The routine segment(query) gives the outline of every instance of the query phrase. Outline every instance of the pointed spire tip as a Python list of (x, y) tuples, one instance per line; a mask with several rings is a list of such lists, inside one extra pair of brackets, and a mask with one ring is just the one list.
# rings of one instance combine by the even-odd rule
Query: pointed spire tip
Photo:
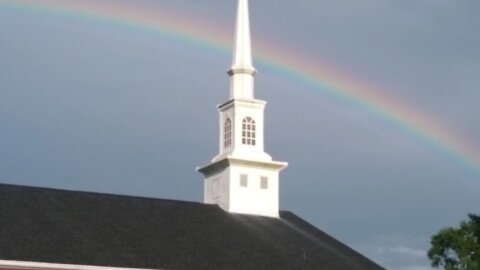
[(250, 29), (249, 10), (248, 0), (238, 0), (237, 19), (236, 24), (235, 43), (233, 55), (232, 69), (233, 73), (237, 73), (245, 71), (252, 74), (255, 72), (252, 62), (252, 58), (251, 37)]

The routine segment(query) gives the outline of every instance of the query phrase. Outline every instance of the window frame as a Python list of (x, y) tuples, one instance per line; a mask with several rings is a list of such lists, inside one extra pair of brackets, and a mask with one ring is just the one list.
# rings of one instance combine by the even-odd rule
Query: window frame
[(232, 145), (233, 137), (233, 125), (232, 121), (230, 117), (227, 117), (224, 123), (224, 148), (227, 148), (231, 146)]
[(257, 133), (256, 122), (255, 121), (252, 117), (248, 116), (243, 119), (242, 124), (242, 144), (244, 145), (248, 145), (255, 146), (256, 144), (257, 137)]

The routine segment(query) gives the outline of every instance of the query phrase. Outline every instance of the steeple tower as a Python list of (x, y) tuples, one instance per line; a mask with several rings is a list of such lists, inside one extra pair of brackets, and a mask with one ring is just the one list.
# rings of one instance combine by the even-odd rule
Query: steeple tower
[(274, 161), (264, 150), (264, 110), (266, 102), (254, 98), (254, 79), (256, 71), (252, 63), (252, 55), (249, 16), (248, 0), (238, 0), (237, 20), (236, 25), (235, 45), (232, 66), (228, 73), (230, 77), (230, 100), (218, 106), (220, 116), (219, 143), (219, 153), (209, 164), (197, 169), (205, 176), (204, 189), (204, 202), (210, 204), (217, 204), (227, 212), (277, 217), (279, 213), (279, 172), (286, 167), (287, 163)]

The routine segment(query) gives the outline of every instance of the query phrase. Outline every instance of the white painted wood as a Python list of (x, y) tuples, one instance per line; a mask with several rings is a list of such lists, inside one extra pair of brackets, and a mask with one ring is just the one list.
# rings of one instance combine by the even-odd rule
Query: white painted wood
[[(131, 268), (108, 267), (100, 266), (82, 265), (64, 264), (46, 263), (36, 262), (16, 261), (4, 260), (0, 260), (0, 269), (3, 270), (152, 270), (154, 269)], [(156, 270), (162, 270), (161, 268)]]
[(238, 0), (237, 18), (236, 27), (235, 44), (233, 56), (232, 66), (229, 71), (230, 79), (230, 99), (241, 98), (253, 98), (254, 94), (254, 77), (256, 72), (252, 62), (252, 56), (251, 41), (249, 17), (248, 0)]
[[(208, 204), (217, 204), (223, 209), (229, 212), (274, 217), (279, 217), (279, 174), (288, 164), (284, 162), (273, 161), (271, 157), (264, 150), (264, 111), (266, 102), (254, 98), (254, 82), (255, 70), (252, 64), (252, 58), (248, 6), (248, 0), (238, 0), (237, 24), (236, 29), (236, 38), (232, 68), (229, 72), (231, 79), (231, 91), (230, 100), (218, 106), (219, 114), (219, 154), (213, 158), (209, 164), (197, 169), (205, 176), (204, 189), (204, 202)], [(261, 183), (262, 178), (268, 179), (267, 188), (262, 188)]]

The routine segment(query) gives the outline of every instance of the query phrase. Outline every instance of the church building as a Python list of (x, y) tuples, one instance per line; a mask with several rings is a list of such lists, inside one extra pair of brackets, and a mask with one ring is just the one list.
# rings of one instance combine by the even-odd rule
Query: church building
[(274, 160), (264, 149), (264, 111), (266, 102), (255, 98), (254, 83), (257, 70), (253, 67), (248, 0), (238, 0), (238, 5), (233, 63), (228, 72), (230, 79), (230, 99), (218, 106), (219, 116), (219, 152), (211, 161), (197, 169), (204, 177), (204, 203), (169, 200), (52, 189), (0, 184), (0, 270), (114, 270), (119, 269), (199, 270), (282, 269), (376, 270), (383, 268), (357, 252), (288, 211), (279, 211), (280, 172), (287, 167), (288, 163)]

